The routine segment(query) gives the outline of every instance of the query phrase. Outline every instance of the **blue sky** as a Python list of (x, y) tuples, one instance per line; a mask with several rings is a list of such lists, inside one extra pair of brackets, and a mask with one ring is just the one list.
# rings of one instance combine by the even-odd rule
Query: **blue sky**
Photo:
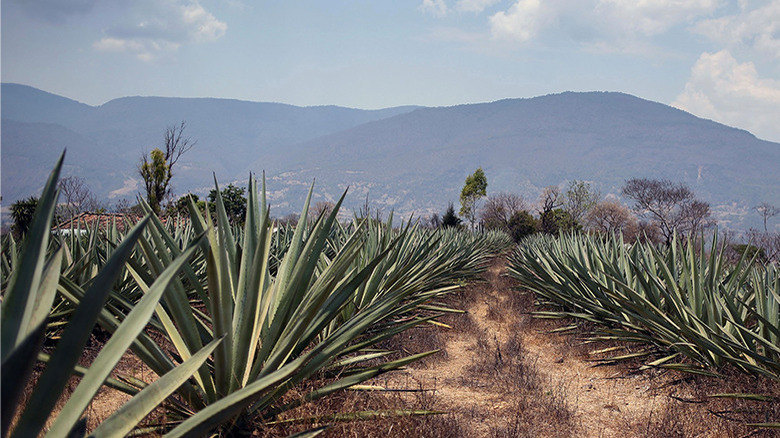
[(699, 116), (749, 130), (762, 138), (780, 142), (780, 0), (504, 0), (318, 1), (178, 0), (3, 0), (2, 5), (2, 81), (26, 84), (94, 105), (127, 95), (218, 97), (308, 105), (332, 104), (360, 108), (378, 108), (409, 104), (435, 106), (534, 96), (565, 91), (617, 90), (682, 108)]

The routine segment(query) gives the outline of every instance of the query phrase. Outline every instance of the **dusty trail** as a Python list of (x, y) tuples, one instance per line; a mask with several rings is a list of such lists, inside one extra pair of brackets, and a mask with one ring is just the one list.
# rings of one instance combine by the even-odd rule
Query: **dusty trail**
[(465, 293), (476, 295), (466, 300), (466, 314), (451, 318), (469, 318), (471, 322), (443, 332), (445, 353), (424, 368), (412, 368), (396, 373), (387, 382), (388, 386), (402, 385), (414, 382), (425, 388), (435, 388), (437, 408), (453, 413), (465, 436), (474, 437), (502, 436), (576, 436), (599, 437), (627, 436), (627, 427), (637, 430), (661, 410), (668, 397), (652, 390), (645, 377), (629, 375), (610, 367), (595, 367), (563, 343), (560, 336), (543, 333), (528, 315), (520, 313), (516, 301), (518, 292), (512, 289), (512, 282), (504, 276), (505, 264), (497, 261), (486, 274), (487, 283), (470, 287)]

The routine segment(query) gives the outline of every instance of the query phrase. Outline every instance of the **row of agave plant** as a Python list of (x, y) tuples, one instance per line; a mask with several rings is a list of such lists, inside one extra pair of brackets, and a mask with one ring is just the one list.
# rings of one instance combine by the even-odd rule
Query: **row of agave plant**
[[(479, 272), (490, 255), (508, 248), (512, 242), (503, 234), (471, 235), (425, 231), (410, 223), (394, 230), (391, 224), (357, 219), (347, 226), (337, 220), (341, 199), (333, 212), (296, 227), (276, 227), (254, 179), (250, 177), (245, 225), (240, 229), (230, 225), (222, 200), (217, 196), (215, 218), (190, 203), (190, 220), (164, 223), (150, 212), (125, 233), (115, 225), (104, 231), (94, 229), (53, 237), (49, 229), (57, 201), (56, 184), (62, 164), (61, 157), (43, 191), (31, 229), (21, 245), (8, 238), (3, 241), (2, 278), (2, 436), (82, 436), (86, 431), (84, 412), (104, 384), (133, 397), (91, 432), (91, 436), (121, 436), (139, 432), (138, 426), (149, 413), (163, 405), (167, 416), (163, 425), (146, 425), (167, 436), (201, 436), (212, 431), (229, 434), (272, 419), (306, 401), (316, 400), (433, 353), (427, 352), (392, 360), (375, 346), (389, 337), (437, 317), (444, 310), (431, 301), (453, 290), (458, 282)], [(114, 368), (128, 349), (160, 378), (150, 383), (111, 374)], [(96, 324), (112, 335), (88, 368), (77, 365), (81, 354)], [(62, 408), (54, 409), (73, 374), (82, 377)], [(310, 388), (303, 398), (287, 399), (284, 395), (294, 387)], [(34, 386), (29, 380), (36, 363), (46, 363)], [(323, 429), (315, 429), (305, 434), (312, 437)], [(309, 201), (300, 215), (307, 218)]]
[(729, 263), (725, 257), (725, 245), (719, 245), (716, 232), (709, 246), (676, 238), (669, 247), (660, 248), (640, 243), (626, 245), (620, 236), (602, 237), (583, 235), (569, 235), (558, 238), (536, 237), (524, 241), (510, 258), (510, 275), (518, 279), (544, 303), (551, 304), (559, 310), (537, 312), (538, 316), (551, 318), (572, 317), (596, 323), (600, 328), (594, 338), (640, 345), (640, 350), (612, 358), (645, 357), (646, 366), (668, 368), (697, 373), (715, 374), (727, 364), (746, 373), (780, 379), (780, 271), (776, 265), (761, 265), (744, 257), (736, 263)]

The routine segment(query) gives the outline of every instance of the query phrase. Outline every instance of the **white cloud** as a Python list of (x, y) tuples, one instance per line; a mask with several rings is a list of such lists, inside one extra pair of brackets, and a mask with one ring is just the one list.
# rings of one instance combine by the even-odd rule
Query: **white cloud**
[(491, 32), (494, 38), (511, 40), (522, 43), (530, 40), (534, 38), (543, 26), (544, 16), (544, 12), (540, 0), (519, 0), (506, 11), (498, 12), (490, 17)]
[(694, 27), (694, 31), (728, 47), (733, 48), (740, 46), (753, 48), (775, 58), (780, 58), (780, 1), (770, 1), (762, 6), (751, 9), (748, 2), (741, 2), (741, 13), (714, 19), (703, 20)]
[(448, 11), (448, 8), (444, 0), (423, 0), (422, 4), (418, 8), (423, 12), (432, 14), (432, 15), (441, 17), (446, 15)]
[(191, 0), (184, 3), (177, 0), (168, 0), (152, 3), (155, 7), (148, 7), (144, 9), (144, 17), (133, 24), (126, 24), (110, 27), (105, 32), (107, 36), (93, 44), (94, 49), (100, 51), (125, 52), (133, 53), (140, 59), (146, 61), (152, 60), (162, 53), (174, 51), (184, 44), (208, 42), (215, 41), (224, 35), (227, 29), (227, 24), (219, 20), (201, 6), (197, 1)]
[(627, 31), (641, 32), (645, 35), (654, 35), (662, 33), (678, 24), (691, 21), (698, 17), (714, 12), (719, 6), (719, 0), (598, 0), (597, 11), (608, 16), (612, 24), (621, 27)]
[[(490, 16), (490, 29), (494, 38), (525, 42), (537, 38), (544, 30), (555, 27), (558, 35), (567, 35), (576, 41), (614, 51), (622, 52), (647, 46), (639, 42), (644, 38), (665, 32), (677, 25), (694, 21), (717, 10), (720, 0), (589, 0), (574, 2), (563, 0), (516, 0), (509, 9)], [(480, 4), (489, 0), (460, 0), (465, 4)]]
[(499, 0), (458, 0), (456, 7), (457, 10), (467, 12), (481, 13), (483, 11), (487, 8), (499, 2)]
[(683, 92), (678, 96), (673, 105), (702, 117), (709, 118), (733, 126), (744, 128), (762, 138), (774, 141), (780, 141), (780, 126), (776, 125), (780, 117), (780, 80), (760, 78), (753, 62), (739, 63), (727, 49), (714, 53), (703, 53), (692, 69), (691, 74)]

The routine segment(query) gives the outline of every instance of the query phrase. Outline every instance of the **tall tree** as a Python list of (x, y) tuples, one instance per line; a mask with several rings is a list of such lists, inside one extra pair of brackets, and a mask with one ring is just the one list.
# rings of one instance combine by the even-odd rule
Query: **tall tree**
[(601, 196), (599, 192), (593, 188), (590, 183), (578, 180), (574, 180), (569, 183), (564, 196), (564, 207), (574, 221), (579, 224), (582, 224), (588, 211), (597, 204)]
[(14, 202), (10, 207), (13, 224), (11, 230), (15, 237), (20, 239), (26, 235), (32, 223), (33, 217), (39, 201), (39, 198), (32, 196), (31, 197)]
[(187, 122), (183, 121), (178, 125), (172, 125), (166, 128), (164, 135), (164, 142), (163, 149), (155, 148), (148, 156), (145, 152), (138, 170), (144, 181), (147, 201), (155, 212), (159, 215), (161, 203), (170, 192), (170, 184), (173, 174), (173, 168), (183, 154), (188, 151), (197, 143), (184, 135)]
[(773, 205), (766, 202), (763, 202), (757, 206), (756, 205), (756, 209), (762, 217), (763, 221), (764, 229), (765, 232), (768, 232), (767, 221), (771, 218), (777, 215), (780, 211), (777, 207)]
[(146, 194), (146, 199), (154, 212), (159, 215), (161, 208), (161, 204), (168, 192), (168, 187), (170, 179), (168, 178), (169, 170), (165, 160), (164, 154), (161, 150), (156, 148), (150, 154), (150, 158), (144, 153), (141, 164), (139, 167), (139, 172), (144, 182)]
[(448, 208), (443, 216), (441, 220), (441, 226), (445, 228), (453, 228), (457, 227), (461, 224), (461, 220), (455, 213), (454, 206), (451, 201)]
[(578, 225), (573, 219), (567, 210), (562, 209), (566, 198), (558, 186), (548, 186), (543, 191), (538, 201), (539, 223), (539, 230), (546, 233), (555, 235), (562, 231), (569, 231), (577, 229)]
[(81, 213), (88, 211), (92, 211), (98, 208), (98, 204), (97, 200), (90, 190), (83, 178), (76, 176), (69, 176), (59, 180), (58, 185), (61, 196), (60, 198), (61, 202), (58, 208), (58, 214), (63, 220), (67, 220)]
[(460, 195), (460, 201), (461, 205), (460, 214), (468, 220), (473, 231), (476, 222), (478, 209), (478, 202), (481, 198), (486, 196), (487, 183), (487, 179), (481, 167), (472, 174), (467, 177), (463, 188)]
[(335, 203), (328, 201), (319, 201), (315, 203), (309, 211), (309, 220), (313, 221), (317, 219), (321, 215), (326, 217), (331, 214), (335, 207)]
[(481, 219), (486, 229), (499, 229), (508, 232), (510, 219), (517, 213), (526, 209), (526, 204), (522, 196), (506, 192), (488, 196), (482, 208)]
[(699, 230), (713, 222), (710, 217), (710, 207), (708, 203), (696, 199), (694, 192), (685, 185), (666, 180), (641, 179), (635, 178), (627, 181), (622, 190), (622, 194), (635, 201), (634, 209), (637, 214), (650, 220), (657, 226), (666, 243), (669, 244), (675, 232), (682, 234), (694, 234)]
[[(236, 186), (231, 183), (225, 188), (220, 191), (220, 195), (222, 199), (229, 221), (234, 224), (243, 224), (245, 219), (247, 208), (247, 199), (244, 195), (246, 192), (246, 188)], [(209, 207), (214, 210), (217, 197), (217, 189), (212, 189), (208, 195)]]
[(618, 202), (606, 200), (597, 204), (589, 210), (585, 217), (589, 229), (608, 234), (621, 232), (629, 237), (635, 233), (638, 226), (637, 220), (628, 208)]

